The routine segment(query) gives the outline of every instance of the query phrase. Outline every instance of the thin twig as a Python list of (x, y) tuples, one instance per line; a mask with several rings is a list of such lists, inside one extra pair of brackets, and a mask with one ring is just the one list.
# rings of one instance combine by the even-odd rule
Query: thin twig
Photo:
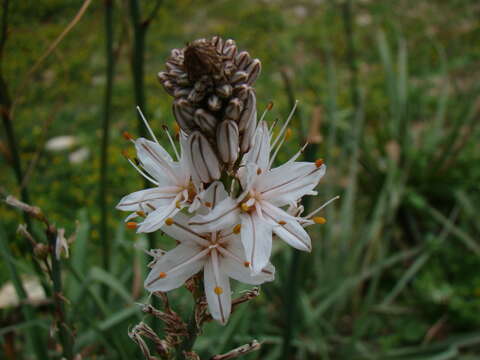
[(257, 340), (253, 340), (252, 342), (241, 346), (228, 352), (224, 354), (212, 356), (211, 360), (227, 360), (231, 359), (256, 351), (260, 349), (261, 345)]

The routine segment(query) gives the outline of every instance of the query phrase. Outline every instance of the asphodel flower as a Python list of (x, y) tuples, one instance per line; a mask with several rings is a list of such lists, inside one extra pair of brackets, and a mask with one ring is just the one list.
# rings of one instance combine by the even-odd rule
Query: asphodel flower
[[(158, 291), (166, 292), (182, 286), (185, 281), (203, 269), (205, 295), (208, 303), (209, 310), (213, 318), (224, 324), (228, 321), (231, 310), (231, 297), (230, 278), (244, 283), (257, 285), (267, 281), (273, 281), (275, 268), (267, 262), (257, 275), (252, 275), (238, 234), (240, 230), (239, 227), (232, 227), (210, 232), (198, 232), (192, 229), (188, 223), (191, 219), (181, 212), (172, 217), (166, 219), (165, 224), (161, 229), (168, 235), (180, 242), (178, 246), (159, 257), (145, 281), (145, 288), (151, 292)], [(198, 212), (215, 211), (218, 202), (228, 197), (223, 185), (219, 182), (213, 182), (204, 195), (202, 208)]]
[[(159, 143), (145, 120), (147, 127), (154, 141), (141, 138), (135, 140), (129, 137), (136, 147), (138, 166), (133, 160), (129, 159), (130, 164), (135, 167), (137, 171), (155, 186), (151, 188), (134, 192), (122, 198), (118, 204), (116, 209), (133, 212), (126, 219), (127, 224), (141, 232), (149, 233), (157, 230), (164, 225), (165, 219), (172, 217), (184, 208), (198, 205), (196, 201), (199, 190), (195, 187), (191, 180), (191, 170), (190, 170), (187, 140), (182, 135), (180, 139), (181, 155), (175, 150), (179, 161), (174, 161), (168, 153)], [(138, 223), (129, 221), (137, 217), (144, 219)]]
[(190, 225), (197, 231), (211, 232), (237, 225), (241, 226), (241, 238), (245, 251), (245, 255), (254, 273), (259, 273), (267, 264), (271, 253), (273, 233), (292, 246), (300, 250), (311, 251), (311, 239), (300, 222), (305, 220), (286, 212), (282, 207), (289, 205), (295, 205), (304, 195), (316, 195), (314, 189), (325, 173), (326, 167), (321, 160), (314, 162), (295, 162), (300, 152), (286, 163), (274, 169), (270, 169), (271, 136), (266, 124), (262, 122), (257, 130), (253, 147), (245, 156), (244, 166), (239, 170), (238, 175), (243, 192), (237, 199), (227, 197), (214, 208), (209, 214), (196, 216), (190, 221)]

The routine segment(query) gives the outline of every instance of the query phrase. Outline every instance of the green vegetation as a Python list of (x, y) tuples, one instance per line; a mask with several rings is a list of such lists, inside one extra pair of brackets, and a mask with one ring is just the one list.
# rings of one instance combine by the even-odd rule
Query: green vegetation
[[(144, 90), (150, 124), (159, 135), (164, 124), (172, 128), (171, 100), (155, 79), (170, 51), (194, 39), (217, 34), (235, 39), (238, 45), (262, 61), (263, 69), (256, 86), (260, 112), (272, 99), (275, 104), (267, 120), (284, 119), (296, 98), (301, 102), (292, 126), (293, 134), (277, 160), (287, 160), (308, 137), (315, 143), (313, 156), (324, 159), (328, 170), (309, 206), (313, 208), (338, 194), (342, 197), (323, 212), (329, 222), (312, 228), (313, 254), (299, 254), (293, 263), (293, 250), (276, 251), (285, 244), (274, 242), (275, 282), (262, 286), (262, 296), (236, 310), (226, 327), (210, 322), (194, 347), (202, 358), (227, 351), (255, 338), (264, 343), (260, 351), (244, 357), (252, 359), (281, 359), (285, 329), (291, 334), (292, 359), (350, 359), (404, 360), (475, 359), (480, 355), (480, 190), (480, 118), (480, 39), (479, 4), (474, 0), (428, 1), (399, 0), (315, 1), (163, 0), (146, 33)], [(127, 335), (128, 328), (145, 318), (135, 303), (149, 301), (142, 285), (149, 259), (143, 251), (151, 240), (123, 228), (124, 215), (113, 208), (122, 196), (142, 186), (142, 180), (120, 153), (134, 150), (122, 137), (123, 130), (138, 135), (135, 95), (130, 65), (134, 38), (128, 1), (113, 0), (115, 67), (108, 152), (107, 221), (110, 248), (109, 271), (105, 271), (102, 257), (100, 190), (102, 126), (106, 72), (104, 2), (94, 0), (81, 19), (33, 74), (29, 71), (78, 12), (84, 1), (41, 0), (37, 1), (10, 1), (8, 38), (2, 53), (1, 72), (13, 103), (12, 121), (31, 204), (41, 207), (50, 220), (69, 235), (76, 232), (69, 259), (61, 261), (67, 323), (74, 325), (75, 353), (81, 352), (84, 359), (142, 359), (140, 352)], [(36, 306), (0, 308), (0, 342), (5, 359), (41, 359), (38, 342), (45, 343), (51, 359), (60, 359), (56, 337), (50, 338), (52, 301)], [(30, 244), (15, 231), (24, 221), (20, 213), (2, 203), (0, 207), (0, 284), (11, 282), (24, 296), (20, 280), (38, 277)], [(2, 126), (0, 141), (0, 188), (3, 193), (21, 196), (6, 135)], [(185, 289), (171, 293), (170, 299), (185, 320), (192, 305)], [(75, 136), (75, 144), (66, 150), (54, 151), (46, 149), (47, 140), (64, 135)], [(155, 1), (140, 1), (142, 17), (147, 17), (154, 9)], [(287, 317), (286, 295), (293, 291), (295, 316)], [(81, 148), (89, 154), (83, 161), (72, 161), (72, 154)], [(174, 242), (160, 235), (155, 240), (158, 247), (167, 248)], [(42, 241), (40, 226), (31, 230)]]

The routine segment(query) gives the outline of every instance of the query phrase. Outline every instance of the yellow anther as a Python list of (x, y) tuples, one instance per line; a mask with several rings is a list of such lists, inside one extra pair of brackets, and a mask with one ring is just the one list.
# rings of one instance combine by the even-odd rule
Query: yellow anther
[(180, 126), (178, 125), (179, 124), (175, 122), (173, 128), (174, 128), (174, 132), (175, 136), (179, 136), (178, 135), (180, 132)]
[(125, 140), (132, 140), (133, 138), (133, 136), (129, 133), (126, 131), (125, 130), (122, 134), (122, 136), (123, 136)]
[(234, 226), (233, 229), (233, 233), (235, 234), (239, 234), (241, 229), (241, 224), (238, 224)]
[(220, 287), (216, 286), (214, 289), (215, 294), (220, 295), (223, 293), (223, 289)]
[(209, 208), (211, 208), (213, 204), (210, 202), (205, 202), (205, 206)]
[(248, 268), (249, 267), (251, 263), (249, 261), (245, 261), (244, 264), (244, 266)]
[(174, 224), (174, 222), (173, 218), (168, 218), (165, 220), (165, 224), (168, 226), (170, 226)]
[(166, 277), (167, 275), (168, 274), (164, 272), (160, 272), (158, 276), (161, 280), (162, 279)]
[(250, 205), (249, 207), (246, 203), (242, 203), (241, 205), (241, 209), (245, 212), (248, 212), (250, 209)]
[(120, 151), (122, 152), (121, 153), (126, 159), (130, 159), (130, 154), (129, 156), (128, 150), (124, 149)]
[(176, 208), (179, 209), (181, 208), (181, 202), (180, 201), (176, 201)]
[(324, 224), (328, 221), (323, 217), (313, 217), (312, 220), (317, 224)]
[(143, 211), (136, 211), (136, 214), (141, 217), (146, 217), (146, 213)]
[(322, 159), (317, 159), (315, 162), (316, 167), (318, 168), (320, 167), (324, 164), (324, 160)]
[(130, 229), (136, 229), (138, 226), (139, 225), (135, 222), (127, 222), (126, 225), (127, 228)]
[(260, 168), (258, 168), (256, 172), (258, 176), (259, 175), (262, 173), (262, 169)]
[(285, 221), (281, 220), (277, 222), (279, 223), (277, 224), (281, 225), (285, 225), (287, 223)]
[(293, 132), (291, 128), (287, 128), (285, 132), (285, 141), (288, 141), (291, 137)]

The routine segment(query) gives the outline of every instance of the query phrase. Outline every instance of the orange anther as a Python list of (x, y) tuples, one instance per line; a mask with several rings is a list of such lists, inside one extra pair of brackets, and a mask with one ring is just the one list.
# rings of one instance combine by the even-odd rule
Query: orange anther
[(223, 289), (220, 287), (216, 286), (214, 289), (215, 294), (220, 295), (223, 293)]
[(315, 162), (316, 167), (318, 168), (320, 167), (324, 164), (324, 160), (322, 159), (317, 159)]
[(245, 267), (249, 267), (251, 263), (249, 261), (245, 261), (244, 264)]
[(285, 225), (286, 223), (286, 221), (281, 220), (277, 222), (279, 223), (277, 224), (281, 225)]
[(211, 208), (213, 204), (210, 202), (205, 202), (205, 206)]
[(130, 229), (136, 229), (138, 226), (139, 225), (135, 222), (127, 222), (126, 225), (127, 228)]
[(268, 103), (266, 108), (268, 111), (272, 110), (272, 109), (274, 105), (273, 101), (269, 101), (269, 103)]
[(143, 211), (136, 211), (136, 214), (141, 217), (146, 217), (146, 213)]
[(287, 128), (285, 132), (285, 140), (288, 141), (291, 137), (293, 132), (291, 128)]
[(249, 207), (246, 203), (242, 203), (241, 205), (241, 209), (245, 212), (248, 212), (250, 209), (250, 205)]
[(164, 272), (160, 272), (158, 276), (159, 276), (160, 279), (162, 279), (166, 277), (168, 275)]
[(133, 138), (133, 136), (129, 133), (126, 131), (125, 130), (122, 134), (122, 136), (123, 136), (125, 140), (132, 140)]
[(258, 168), (256, 172), (258, 176), (259, 175), (262, 173), (262, 169), (260, 168)]
[(174, 222), (173, 218), (168, 218), (165, 220), (165, 224), (168, 226), (170, 226), (174, 224)]
[(235, 234), (239, 234), (241, 229), (241, 224), (238, 224), (234, 226), (233, 229), (233, 233)]
[(313, 217), (312, 220), (317, 224), (324, 224), (328, 221), (323, 217)]

